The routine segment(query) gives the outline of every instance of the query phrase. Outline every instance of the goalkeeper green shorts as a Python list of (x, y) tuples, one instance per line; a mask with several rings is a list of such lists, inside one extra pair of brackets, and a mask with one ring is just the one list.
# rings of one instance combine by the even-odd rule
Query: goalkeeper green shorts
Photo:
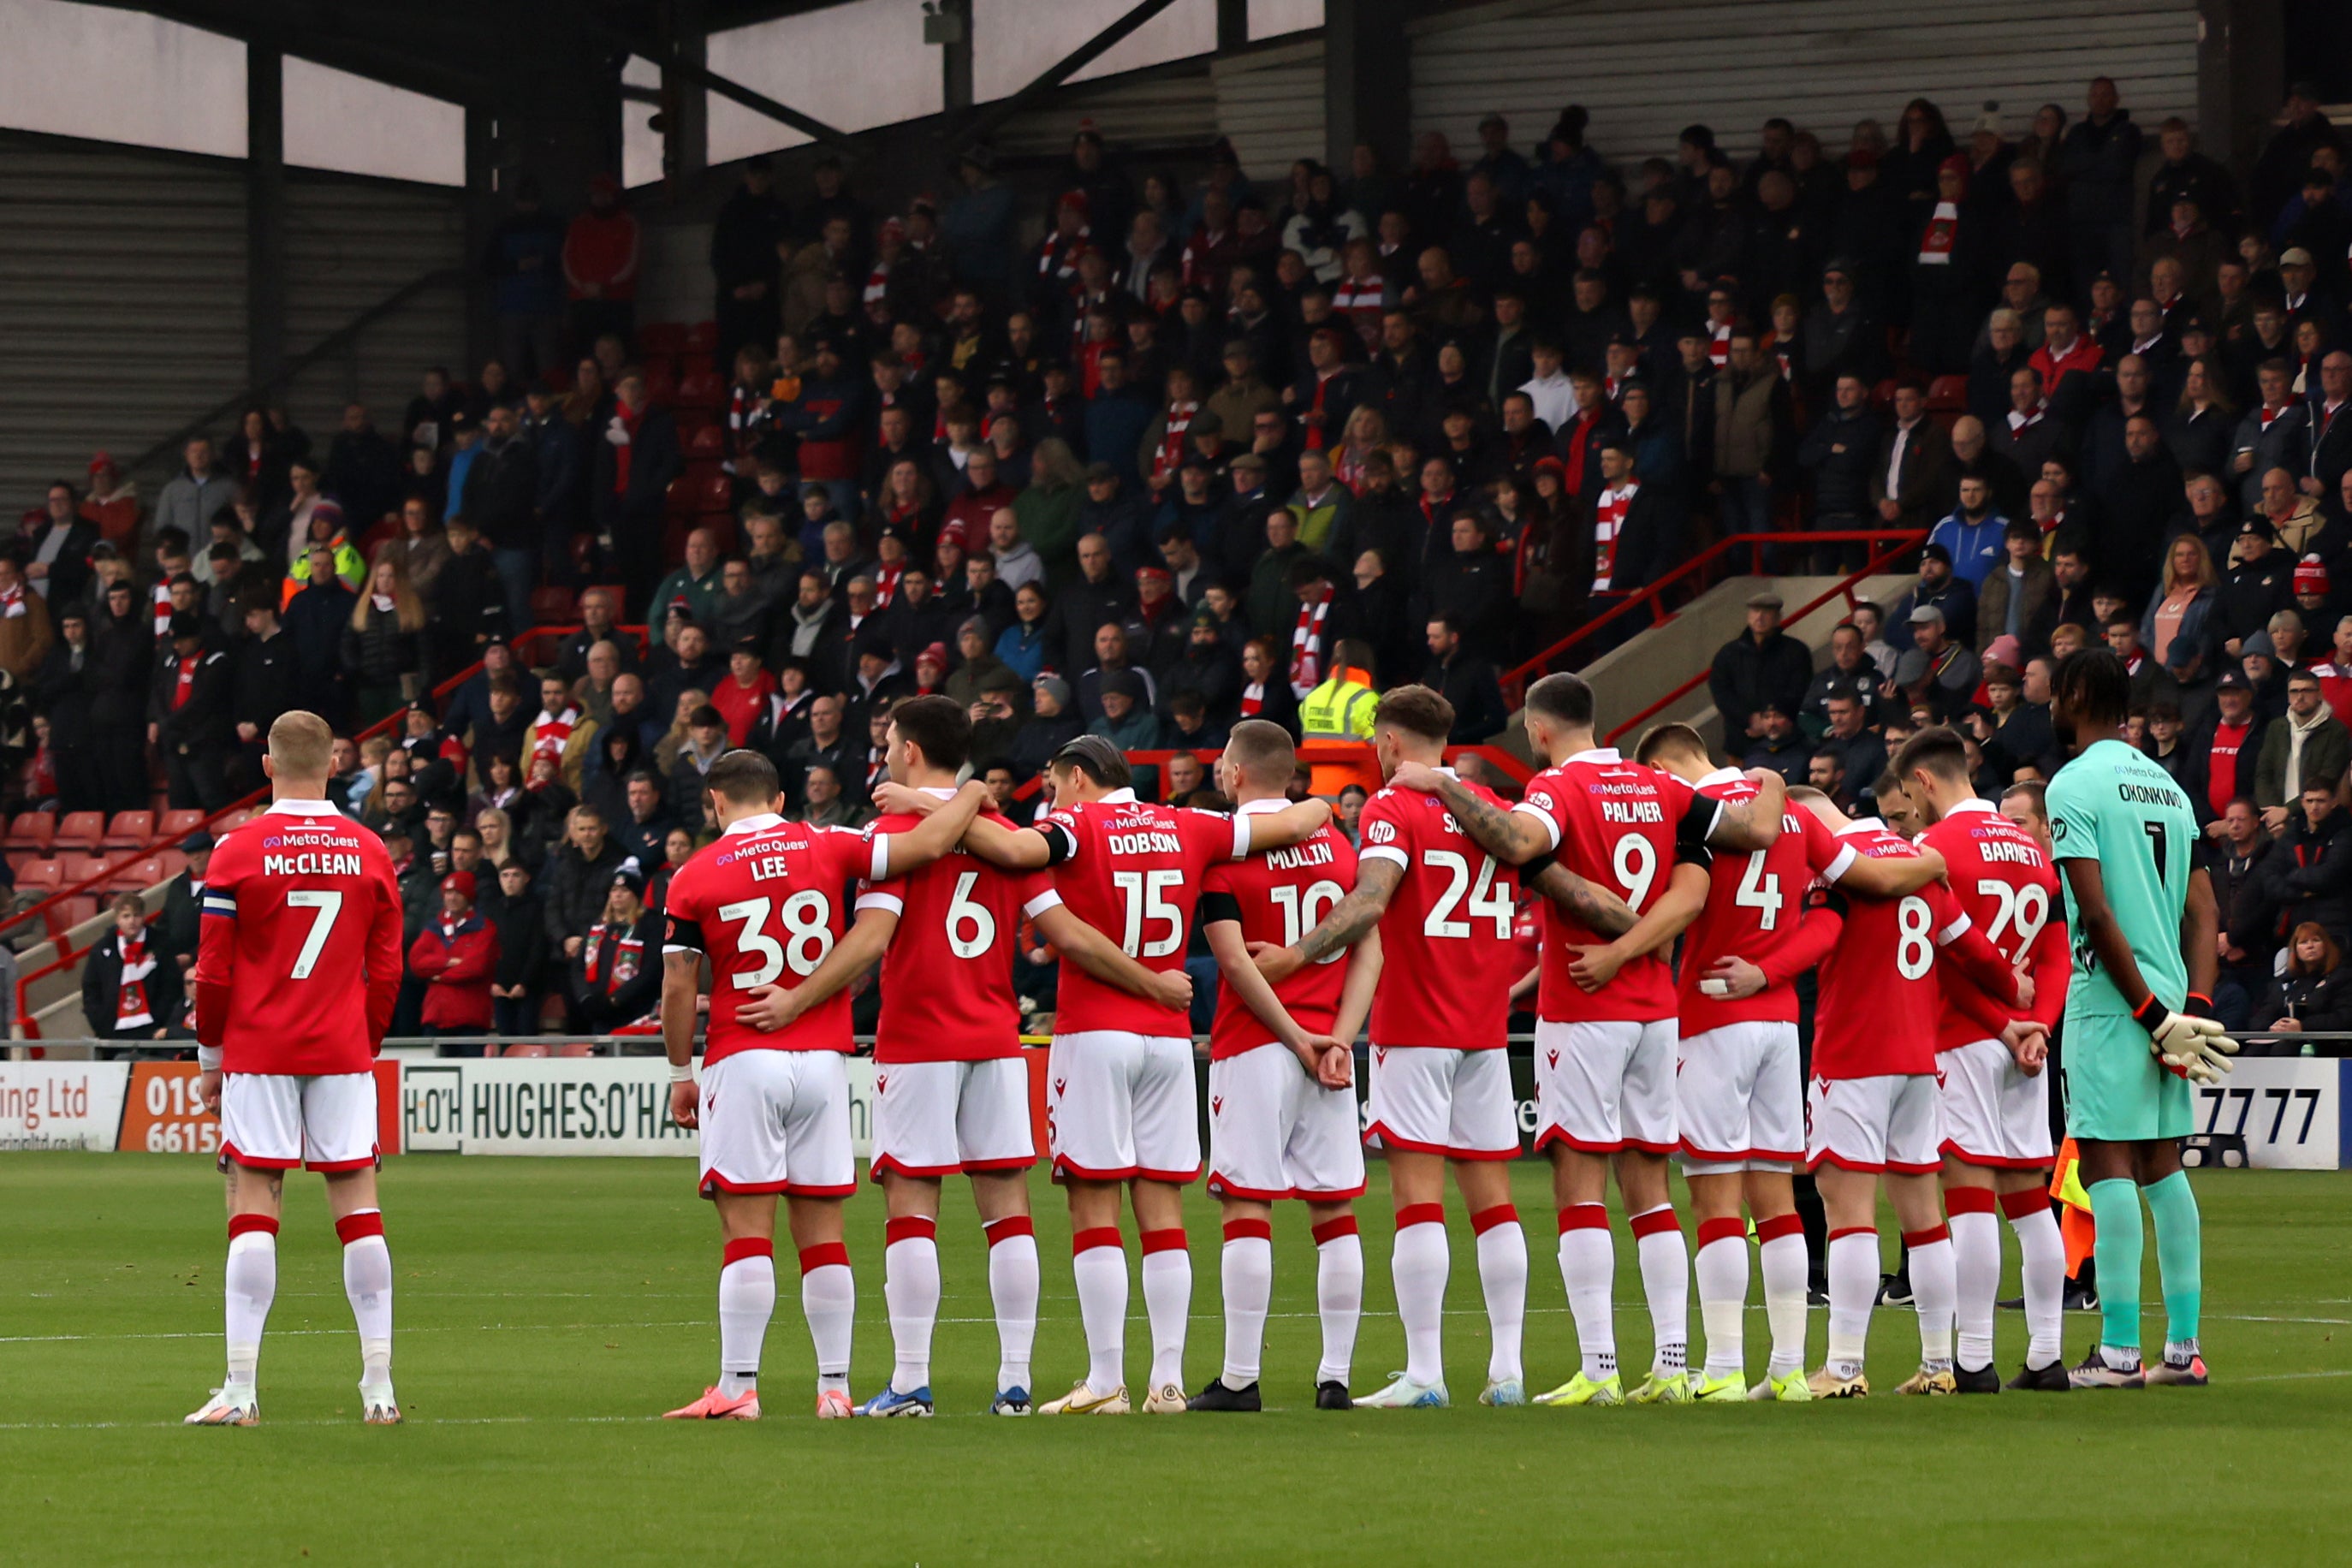
[(2067, 1132), (2073, 1138), (2108, 1141), (2139, 1141), (2186, 1136), (2193, 1131), (2194, 1106), (2192, 1085), (2165, 1069), (2151, 1049), (2148, 1032), (2129, 1016), (2117, 1014), (2067, 1019), (2061, 1051), (2065, 1096)]

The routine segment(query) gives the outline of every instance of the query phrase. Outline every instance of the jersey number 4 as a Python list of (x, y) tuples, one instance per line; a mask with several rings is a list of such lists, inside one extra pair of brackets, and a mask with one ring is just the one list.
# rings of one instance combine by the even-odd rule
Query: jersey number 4
[(742, 922), (734, 938), (740, 952), (755, 955), (761, 960), (758, 969), (731, 975), (730, 983), (735, 989), (746, 990), (773, 983), (787, 965), (803, 979), (813, 973), (834, 945), (829, 900), (823, 892), (810, 890), (795, 893), (784, 900), (778, 912), (785, 939), (782, 943), (765, 931), (774, 901), (765, 896), (722, 905), (718, 911), (719, 919)]

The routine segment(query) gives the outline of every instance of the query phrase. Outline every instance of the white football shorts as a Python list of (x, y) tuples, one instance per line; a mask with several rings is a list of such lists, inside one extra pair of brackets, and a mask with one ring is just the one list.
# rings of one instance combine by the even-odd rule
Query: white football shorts
[(1509, 1159), (1519, 1153), (1516, 1109), (1507, 1053), (1498, 1047), (1470, 1050), (1428, 1047), (1374, 1046), (1369, 1092), (1370, 1122), (1362, 1138), (1367, 1144), (1461, 1160)]
[(1538, 1021), (1536, 1026), (1534, 1076), (1538, 1116), (1535, 1145), (1538, 1152), (1556, 1140), (1584, 1152), (1611, 1153), (1627, 1147), (1666, 1155), (1678, 1146), (1674, 1077), (1679, 1033), (1675, 1018), (1650, 1021)]
[(877, 1064), (870, 1173), (877, 1182), (885, 1171), (918, 1177), (1025, 1169), (1036, 1162), (1030, 1114), (1028, 1065), (1022, 1058)]
[(1938, 1053), (1937, 1059), (1944, 1122), (1943, 1152), (1970, 1165), (1998, 1169), (2044, 1170), (2055, 1163), (2048, 1118), (2048, 1070), (2031, 1078), (2019, 1068), (2006, 1046), (1992, 1038)]
[(1192, 1040), (1188, 1037), (1150, 1037), (1123, 1031), (1101, 1030), (1055, 1035), (1049, 1050), (1047, 1096), (1048, 1140), (1055, 1173), (1087, 1180), (1118, 1181), (1138, 1178), (1187, 1184), (1201, 1175), (1201, 1159)]
[(1675, 1084), (1681, 1165), (1686, 1175), (1728, 1173), (1747, 1170), (1788, 1171), (1805, 1159), (1804, 1095), (1796, 1025), (1784, 1021), (1753, 1020), (1732, 1023), (1682, 1039)]
[(1939, 1094), (1933, 1075), (1922, 1074), (1812, 1080), (1807, 1102), (1808, 1169), (1827, 1163), (1857, 1173), (1925, 1174), (1940, 1171), (1942, 1126)]
[(354, 1170), (380, 1163), (376, 1082), (373, 1072), (313, 1076), (224, 1073), (221, 1095), (222, 1144), (217, 1164), (225, 1172), (232, 1164), (264, 1170), (302, 1167), (324, 1173)]
[(1210, 1064), (1211, 1155), (1207, 1185), (1212, 1194), (1268, 1202), (1287, 1197), (1323, 1201), (1359, 1196), (1365, 1189), (1365, 1167), (1354, 1088), (1329, 1089), (1317, 1083), (1288, 1047), (1272, 1042)]
[(717, 1193), (773, 1193), (816, 1197), (847, 1197), (856, 1188), (845, 1056), (831, 1050), (792, 1051), (753, 1048), (729, 1055), (701, 1070), (699, 1112), (700, 1189), (706, 1197)]

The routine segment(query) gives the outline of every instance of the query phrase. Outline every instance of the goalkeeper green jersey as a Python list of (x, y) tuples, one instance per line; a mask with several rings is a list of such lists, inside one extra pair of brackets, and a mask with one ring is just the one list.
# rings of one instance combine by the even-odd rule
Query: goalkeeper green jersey
[(2048, 786), (2046, 795), (2054, 858), (2061, 864), (2067, 917), (2074, 935), (2074, 975), (2065, 1007), (2068, 1021), (2131, 1012), (2084, 936), (2072, 883), (2063, 880), (2063, 861), (2089, 858), (2098, 861), (2107, 903), (2133, 952), (2143, 980), (2167, 1008), (2179, 1009), (2188, 994), (2188, 977), (2181, 949), (2181, 920), (2200, 838), (2187, 795), (2158, 763), (2123, 741), (2101, 740), (2065, 764)]

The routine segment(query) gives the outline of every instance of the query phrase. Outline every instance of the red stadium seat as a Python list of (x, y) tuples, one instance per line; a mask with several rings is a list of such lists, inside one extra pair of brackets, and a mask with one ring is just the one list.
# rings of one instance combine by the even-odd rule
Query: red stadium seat
[(688, 371), (679, 378), (676, 394), (677, 403), (683, 407), (714, 411), (725, 403), (726, 386), (713, 370), (704, 368)]
[(716, 321), (705, 320), (692, 323), (685, 329), (680, 352), (690, 356), (701, 356), (707, 358), (714, 353), (718, 340), (718, 327)]
[(53, 889), (61, 885), (62, 864), (57, 859), (45, 858), (33, 859), (14, 868), (16, 887), (21, 890)]
[(108, 879), (103, 889), (110, 893), (142, 891), (168, 879), (170, 875), (160, 857), (146, 857), (131, 862)]
[(664, 366), (656, 365), (648, 369), (646, 374), (646, 391), (649, 401), (656, 405), (667, 407), (677, 402), (678, 388), (676, 374)]
[(10, 849), (31, 849), (46, 854), (54, 843), (58, 820), (52, 812), (28, 811), (17, 814), (9, 823), (5, 846)]
[(1938, 376), (1928, 385), (1927, 406), (1931, 413), (1945, 414), (1958, 414), (1966, 411), (1967, 377), (1956, 374)]
[(166, 811), (158, 821), (158, 837), (174, 847), (188, 836), (205, 826), (205, 813), (198, 807)]
[(731, 516), (734, 506), (733, 479), (722, 473), (713, 473), (703, 479), (695, 491), (695, 512), (698, 515), (724, 514)]
[(574, 623), (577, 617), (573, 594), (562, 586), (543, 586), (533, 590), (530, 601), (530, 611), (535, 626), (553, 626)]
[(637, 331), (638, 347), (641, 356), (675, 355), (684, 352), (688, 338), (688, 330), (685, 324), (677, 322), (655, 322), (643, 325)]
[(94, 895), (82, 894), (63, 900), (52, 921), (52, 929), (61, 934), (95, 919), (100, 914), (101, 900)]
[(162, 865), (163, 880), (176, 877), (188, 868), (189, 857), (177, 849), (167, 849), (159, 852), (153, 858)]
[(1896, 379), (1890, 377), (1882, 381), (1873, 389), (1872, 399), (1874, 405), (1882, 409), (1890, 405), (1898, 385)]
[(155, 819), (152, 812), (140, 811), (117, 812), (109, 824), (100, 844), (107, 848), (139, 848), (147, 847), (155, 837)]
[(106, 819), (103, 812), (85, 811), (67, 814), (59, 823), (52, 843), (58, 849), (94, 849), (99, 846), (105, 834)]
[(726, 430), (719, 425), (709, 423), (696, 430), (687, 444), (687, 452), (689, 459), (706, 459), (715, 462), (723, 460), (727, 453)]
[(666, 491), (665, 509), (667, 515), (673, 517), (691, 517), (695, 512), (698, 489), (689, 477), (682, 475), (671, 481)]
[(100, 855), (89, 852), (66, 852), (58, 857), (61, 868), (61, 883), (67, 887), (73, 887), (95, 879), (105, 869), (106, 861)]

